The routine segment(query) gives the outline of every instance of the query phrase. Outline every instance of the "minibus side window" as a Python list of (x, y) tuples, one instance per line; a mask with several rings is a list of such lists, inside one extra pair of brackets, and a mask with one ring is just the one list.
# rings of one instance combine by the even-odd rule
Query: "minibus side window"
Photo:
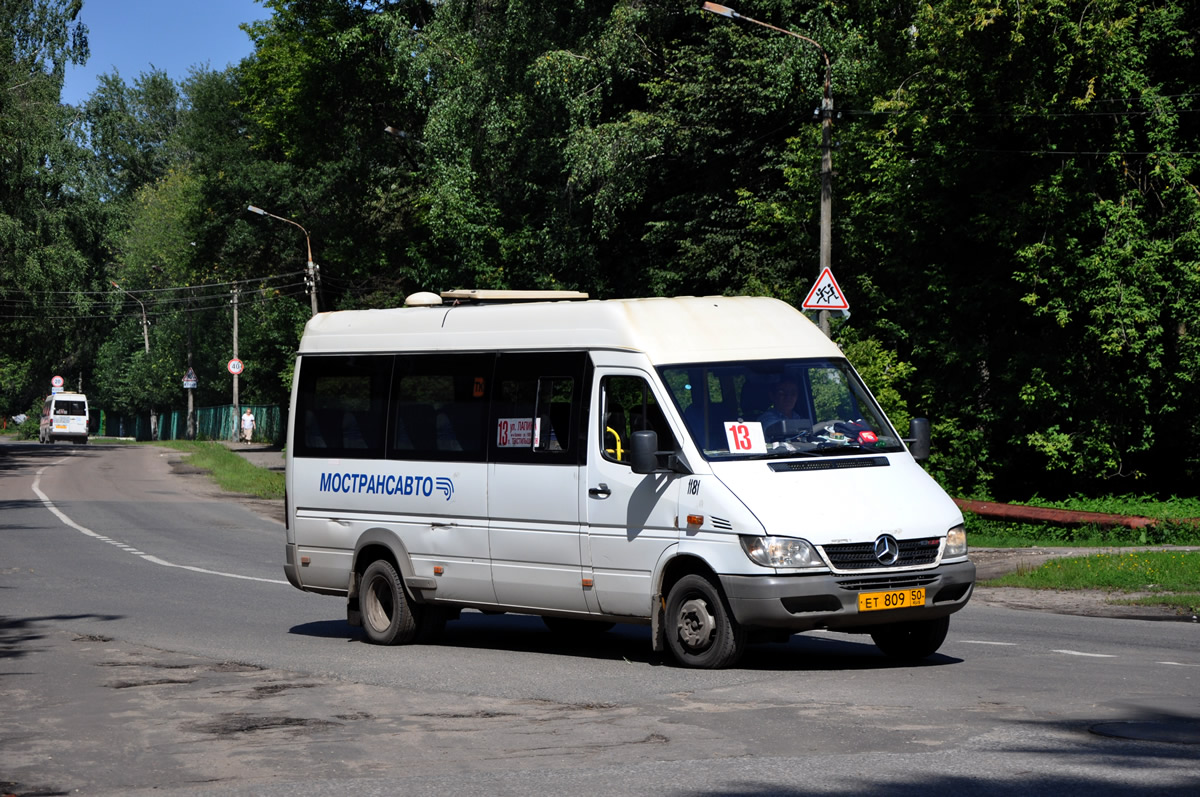
[(626, 463), (629, 458), (628, 449), (633, 431), (652, 430), (658, 434), (658, 447), (660, 451), (672, 451), (677, 449), (678, 445), (664, 414), (646, 380), (636, 376), (608, 376), (601, 379), (601, 433), (604, 443), (602, 455), (610, 461)]
[(499, 356), (489, 436), (490, 461), (535, 464), (580, 464), (584, 461), (580, 430), (583, 402), (582, 377), (586, 363), (586, 354), (580, 353), (529, 353), (503, 354)]
[(384, 450), (387, 394), (391, 375), (392, 356), (371, 356), (339, 356), (325, 357), (309, 356), (302, 359), (297, 401), (297, 419), (293, 444), (297, 457), (382, 458)]
[(402, 355), (397, 357), (396, 375), (393, 389), (389, 459), (483, 462), (487, 447), (485, 429), (495, 356), (483, 354), (439, 355)]

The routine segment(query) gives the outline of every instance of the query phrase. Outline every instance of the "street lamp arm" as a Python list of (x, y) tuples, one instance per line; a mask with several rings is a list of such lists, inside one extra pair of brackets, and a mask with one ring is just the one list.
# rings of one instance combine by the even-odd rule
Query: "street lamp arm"
[(704, 1), (702, 5), (703, 10), (728, 18), (741, 19), (802, 40), (811, 44), (819, 49), (827, 69), (830, 67), (830, 60), (827, 52), (819, 43), (808, 37), (790, 30), (778, 27), (773, 25), (741, 14), (726, 6)]
[(743, 20), (804, 41), (814, 46), (819, 50), (825, 66), (824, 92), (827, 104), (831, 105), (831, 63), (828, 53), (822, 45), (813, 39), (793, 31), (776, 26), (741, 14), (726, 6), (704, 1), (701, 8), (712, 13), (729, 18)]
[(122, 287), (114, 281), (110, 280), (111, 285), (121, 291), (138, 303), (141, 307), (143, 319), (145, 320), (146, 316), (145, 307), (143, 302), (131, 293)]
[(313, 262), (309, 232), (301, 225), (290, 219), (273, 214), (258, 207), (250, 204), (246, 209), (250, 212), (265, 216), (293, 225), (300, 229), (305, 235), (308, 257), (307, 259), (309, 263)]
[(145, 351), (148, 355), (150, 351), (148, 332), (148, 320), (144, 303), (139, 299), (114, 281), (110, 280), (110, 284), (137, 302), (141, 308), (144, 342)]
[(310, 236), (307, 230), (301, 225), (293, 220), (270, 213), (254, 205), (248, 205), (247, 210), (251, 212), (291, 224), (301, 230), (304, 234), (306, 243), (308, 275), (306, 280), (310, 294), (312, 309), (312, 316), (316, 316), (318, 312), (317, 287), (318, 282), (317, 267), (313, 261)]

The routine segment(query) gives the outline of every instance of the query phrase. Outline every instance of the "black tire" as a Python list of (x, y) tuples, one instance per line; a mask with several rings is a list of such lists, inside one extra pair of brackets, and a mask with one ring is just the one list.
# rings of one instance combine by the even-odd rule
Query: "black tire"
[(558, 635), (579, 639), (586, 639), (606, 632), (612, 629), (616, 623), (602, 621), (584, 620), (586, 619), (542, 616), (542, 621), (549, 630)]
[(947, 636), (949, 625), (949, 616), (935, 619), (902, 623), (879, 627), (871, 632), (872, 639), (881, 652), (891, 658), (907, 661), (918, 661), (931, 655), (937, 651)]
[(709, 579), (699, 575), (686, 575), (673, 585), (668, 596), (665, 619), (665, 628), (667, 645), (678, 662), (687, 668), (718, 669), (731, 666), (739, 660), (747, 643), (747, 633), (734, 620), (721, 592)]
[(361, 580), (359, 591), (359, 603), (363, 628), (369, 641), (381, 645), (405, 644), (415, 639), (417, 624), (413, 609), (406, 597), (401, 579), (392, 564), (385, 560), (376, 560), (367, 567)]

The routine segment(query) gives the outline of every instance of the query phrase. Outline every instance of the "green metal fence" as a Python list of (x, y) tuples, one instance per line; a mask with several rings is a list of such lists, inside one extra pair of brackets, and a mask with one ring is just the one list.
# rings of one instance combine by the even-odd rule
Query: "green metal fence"
[[(240, 415), (248, 407), (255, 417), (254, 441), (282, 445), (286, 432), (286, 412), (278, 406), (242, 404), (195, 408), (195, 440), (235, 440), (235, 430), (240, 430)], [(132, 437), (140, 441), (151, 439), (149, 413), (132, 416), (121, 416), (103, 412), (101, 435), (121, 437)], [(160, 440), (187, 439), (187, 410), (169, 410), (158, 414), (158, 436)]]

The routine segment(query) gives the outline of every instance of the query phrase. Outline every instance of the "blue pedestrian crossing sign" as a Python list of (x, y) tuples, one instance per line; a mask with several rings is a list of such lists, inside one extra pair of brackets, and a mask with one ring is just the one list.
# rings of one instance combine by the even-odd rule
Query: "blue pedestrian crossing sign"
[(829, 268), (824, 268), (802, 305), (804, 310), (848, 310), (849, 306), (845, 296)]

